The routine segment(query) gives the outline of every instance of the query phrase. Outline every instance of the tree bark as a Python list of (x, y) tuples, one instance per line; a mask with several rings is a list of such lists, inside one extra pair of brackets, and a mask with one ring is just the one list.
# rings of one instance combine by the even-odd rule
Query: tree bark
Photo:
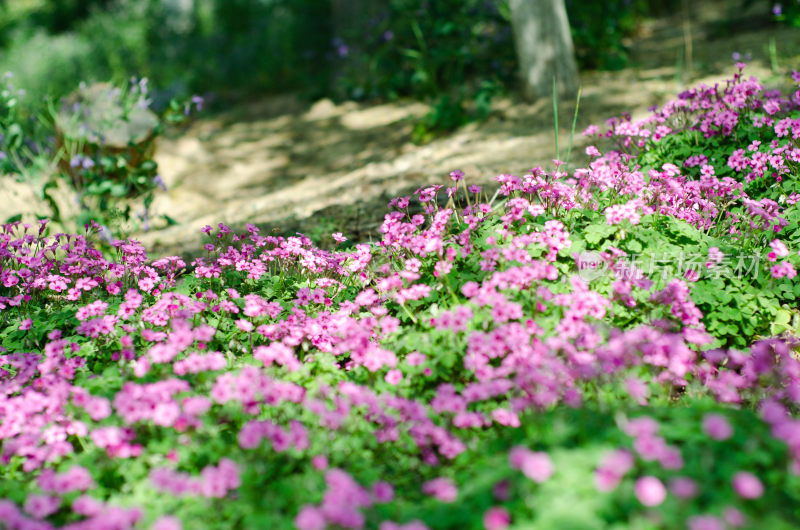
[(524, 95), (530, 99), (552, 96), (554, 79), (555, 78), (559, 93), (570, 96), (577, 92), (579, 80), (574, 54), (574, 50), (563, 0), (510, 0), (511, 16), (516, 50), (519, 61)]

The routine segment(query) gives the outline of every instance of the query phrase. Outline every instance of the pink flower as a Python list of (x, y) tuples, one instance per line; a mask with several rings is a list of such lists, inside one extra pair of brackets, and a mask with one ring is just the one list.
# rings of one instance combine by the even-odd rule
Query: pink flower
[(250, 322), (246, 320), (242, 319), (239, 319), (235, 321), (236, 326), (242, 331), (245, 332), (249, 332), (253, 330), (253, 324)]
[(761, 497), (764, 492), (764, 488), (759, 478), (753, 474), (748, 472), (738, 472), (733, 476), (732, 483), (734, 489), (739, 496), (746, 499), (755, 499)]
[(422, 492), (443, 502), (453, 502), (456, 500), (458, 493), (458, 489), (454, 482), (447, 478), (436, 478), (424, 483), (422, 487)]
[(522, 446), (515, 446), (509, 453), (509, 461), (512, 468), (520, 470), (530, 479), (538, 483), (542, 483), (548, 480), (554, 472), (554, 467), (548, 454), (543, 452), (533, 452)]
[(666, 499), (667, 491), (663, 484), (658, 478), (651, 476), (645, 476), (637, 480), (634, 487), (634, 492), (636, 497), (643, 505), (652, 507), (660, 505)]
[(30, 329), (32, 325), (32, 320), (31, 318), (27, 318), (20, 323), (19, 330), (25, 331)]
[(669, 481), (669, 489), (672, 494), (681, 499), (689, 499), (695, 497), (698, 492), (697, 484), (692, 479), (685, 477), (676, 477)]
[(643, 416), (628, 421), (621, 429), (629, 436), (637, 438), (644, 436), (651, 436), (658, 432), (659, 426), (657, 421), (647, 416)]
[(88, 401), (84, 408), (92, 420), (99, 421), (106, 418), (111, 415), (112, 410), (108, 399), (101, 397), (94, 397)]
[(703, 419), (702, 425), (704, 433), (715, 440), (725, 440), (731, 437), (733, 433), (733, 430), (726, 417), (720, 414), (706, 414)]
[(24, 510), (37, 519), (42, 519), (55, 512), (59, 509), (61, 502), (60, 496), (48, 495), (30, 494), (27, 498), (24, 504)]
[(392, 385), (396, 385), (402, 380), (403, 376), (402, 372), (397, 369), (393, 369), (388, 371), (384, 378), (386, 382)]
[(518, 415), (512, 411), (505, 409), (496, 409), (492, 412), (492, 416), (495, 421), (499, 424), (515, 428), (521, 425)]
[(723, 519), (729, 526), (736, 527), (744, 526), (746, 522), (745, 516), (737, 509), (731, 506), (728, 506), (723, 511)]
[(317, 470), (322, 470), (328, 468), (328, 460), (326, 456), (322, 455), (315, 455), (311, 460), (312, 466)]
[(182, 530), (182, 525), (181, 520), (173, 516), (166, 515), (160, 517), (154, 521), (153, 525), (151, 526), (151, 530)]
[(708, 260), (705, 265), (709, 270), (718, 264), (721, 263), (725, 256), (725, 254), (721, 252), (719, 248), (715, 247), (711, 247), (708, 251)]
[(689, 530), (725, 530), (725, 526), (719, 518), (709, 515), (698, 515), (696, 516), (692, 516), (687, 522), (687, 526)]
[(429, 530), (428, 526), (427, 526), (421, 521), (417, 520), (413, 520), (404, 524), (400, 524), (390, 521), (383, 521), (378, 528), (378, 530)]
[(374, 484), (372, 488), (372, 494), (376, 502), (384, 503), (391, 502), (394, 498), (394, 494), (395, 494), (393, 486), (387, 482), (379, 481)]
[(327, 526), (324, 516), (318, 508), (310, 505), (305, 505), (294, 519), (294, 525), (299, 530), (324, 530)]
[(770, 270), (771, 273), (774, 278), (781, 278), (785, 277), (791, 279), (795, 277), (797, 273), (795, 269), (792, 264), (787, 261), (781, 263), (773, 266)]
[(774, 239), (769, 245), (773, 251), (768, 254), (769, 261), (775, 261), (777, 257), (784, 257), (789, 255), (789, 252), (787, 248), (784, 243), (777, 239)]
[(407, 355), (405, 359), (408, 365), (412, 366), (416, 366), (420, 365), (426, 361), (427, 357), (423, 354), (415, 351)]
[(74, 500), (71, 507), (74, 512), (87, 517), (91, 517), (99, 513), (103, 510), (103, 503), (87, 495), (82, 495)]
[(483, 518), (484, 526), (486, 530), (504, 530), (509, 527), (511, 520), (508, 510), (502, 507), (493, 507), (486, 511)]
[(628, 377), (625, 381), (626, 390), (630, 397), (642, 406), (647, 404), (650, 392), (646, 383), (640, 379), (635, 377)]

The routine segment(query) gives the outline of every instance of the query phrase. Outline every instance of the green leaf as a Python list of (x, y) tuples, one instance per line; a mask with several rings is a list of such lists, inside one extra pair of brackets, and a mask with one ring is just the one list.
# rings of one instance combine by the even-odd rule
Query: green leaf
[(593, 224), (586, 227), (583, 237), (588, 243), (595, 244), (599, 243), (602, 240), (609, 237), (617, 231), (618, 227), (613, 225), (601, 224)]
[(124, 197), (127, 193), (127, 186), (123, 183), (118, 183), (110, 186), (110, 194), (115, 197)]
[(634, 239), (630, 239), (627, 244), (627, 247), (630, 252), (638, 254), (639, 253), (643, 250), (643, 246), (642, 245), (638, 240)]

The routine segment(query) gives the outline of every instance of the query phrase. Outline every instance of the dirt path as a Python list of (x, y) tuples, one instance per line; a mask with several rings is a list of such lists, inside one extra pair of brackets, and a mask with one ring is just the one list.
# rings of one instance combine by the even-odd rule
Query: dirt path
[[(362, 238), (369, 237), (381, 221), (389, 198), (427, 184), (446, 183), (448, 173), (457, 168), (465, 172), (470, 183), (490, 184), (496, 175), (508, 173), (520, 174), (537, 165), (549, 166), (555, 155), (552, 102), (546, 99), (529, 105), (514, 96), (497, 102), (487, 122), (469, 124), (448, 136), (419, 147), (409, 142), (414, 120), (429, 110), (424, 104), (411, 102), (372, 105), (322, 100), (309, 105), (288, 94), (241, 106), (214, 118), (200, 120), (176, 137), (160, 139), (156, 158), (168, 189), (153, 202), (153, 215), (168, 214), (181, 224), (135, 235), (156, 255), (191, 252), (203, 244), (199, 227), (220, 222), (239, 226), (249, 222), (267, 228), (278, 227), (282, 233), (324, 229)], [(759, 19), (748, 12), (738, 13), (740, 21), (727, 28), (712, 23), (721, 18), (720, 11), (742, 2), (718, 1), (698, 3), (692, 28), (694, 69), (703, 76), (685, 72), (680, 66), (686, 40), (680, 16), (643, 25), (641, 36), (632, 43), (632, 58), (637, 67), (618, 72), (584, 72), (578, 130), (626, 111), (642, 117), (650, 106), (661, 104), (691, 83), (721, 80), (733, 72), (732, 52), (752, 55), (748, 72), (767, 82), (782, 78), (771, 71), (767, 43), (773, 36), (777, 45), (780, 75), (798, 67), (798, 30), (759, 27)], [(561, 119), (561, 150), (565, 149), (574, 102), (562, 102), (559, 112)], [(579, 159), (584, 142), (578, 134), (572, 160)]]

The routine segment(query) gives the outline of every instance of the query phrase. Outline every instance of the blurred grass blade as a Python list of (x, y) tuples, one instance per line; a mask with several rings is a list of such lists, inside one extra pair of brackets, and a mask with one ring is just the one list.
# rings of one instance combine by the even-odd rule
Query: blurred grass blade
[(553, 75), (553, 100), (554, 122), (554, 129), (555, 145), (556, 157), (557, 161), (560, 158), (558, 136), (559, 132), (558, 105), (558, 97), (556, 77)]

